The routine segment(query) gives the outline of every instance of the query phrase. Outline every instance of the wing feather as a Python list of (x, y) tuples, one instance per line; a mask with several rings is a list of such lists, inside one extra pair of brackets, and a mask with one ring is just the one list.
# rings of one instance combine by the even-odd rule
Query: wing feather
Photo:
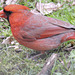
[[(20, 34), (24, 37), (27, 37), (25, 38), (33, 41), (34, 41), (38, 39), (42, 39), (50, 37), (64, 33), (68, 32), (69, 31), (73, 31), (73, 30), (75, 27), (75, 26), (72, 25), (66, 22), (52, 18), (47, 17), (39, 15), (34, 15), (32, 16), (26, 21), (24, 25), (20, 26), (22, 27), (21, 30)], [(22, 34), (23, 33), (25, 34)]]

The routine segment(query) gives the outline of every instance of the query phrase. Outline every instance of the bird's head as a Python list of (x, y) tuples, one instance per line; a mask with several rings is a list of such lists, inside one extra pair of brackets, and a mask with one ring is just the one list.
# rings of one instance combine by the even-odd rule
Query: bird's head
[(4, 18), (8, 18), (10, 14), (15, 12), (15, 13), (19, 11), (20, 10), (29, 10), (29, 8), (25, 6), (16, 4), (10, 4), (12, 5), (8, 5), (3, 8), (4, 9), (0, 11), (0, 17)]

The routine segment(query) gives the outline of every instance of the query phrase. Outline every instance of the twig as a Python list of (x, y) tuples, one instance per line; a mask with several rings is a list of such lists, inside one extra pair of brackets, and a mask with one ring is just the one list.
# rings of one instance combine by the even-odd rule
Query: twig
[(39, 75), (50, 75), (51, 72), (50, 71), (52, 68), (54, 64), (55, 60), (56, 60), (58, 55), (54, 53), (50, 56), (52, 57), (49, 57), (46, 61), (46, 63), (45, 63), (43, 68), (40, 73), (36, 74)]
[(67, 48), (63, 50), (70, 51), (72, 50), (75, 49), (75, 46), (69, 48)]

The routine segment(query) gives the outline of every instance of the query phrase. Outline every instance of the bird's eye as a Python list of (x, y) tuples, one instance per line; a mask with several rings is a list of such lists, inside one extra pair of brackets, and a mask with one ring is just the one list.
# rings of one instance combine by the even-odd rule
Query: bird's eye
[(5, 8), (3, 11), (6, 12)]
[(7, 11), (4, 9), (3, 11), (8, 15), (9, 15), (13, 12), (10, 11)]
[(6, 11), (5, 9), (3, 10), (7, 16), (8, 18), (10, 16), (12, 12), (10, 11)]

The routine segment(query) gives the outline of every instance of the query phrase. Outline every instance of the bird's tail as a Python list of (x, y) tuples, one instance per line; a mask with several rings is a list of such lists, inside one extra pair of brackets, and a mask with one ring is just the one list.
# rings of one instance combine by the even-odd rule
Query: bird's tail
[(71, 32), (70, 32), (63, 34), (61, 42), (63, 42), (73, 39), (75, 39), (75, 32), (73, 31)]

